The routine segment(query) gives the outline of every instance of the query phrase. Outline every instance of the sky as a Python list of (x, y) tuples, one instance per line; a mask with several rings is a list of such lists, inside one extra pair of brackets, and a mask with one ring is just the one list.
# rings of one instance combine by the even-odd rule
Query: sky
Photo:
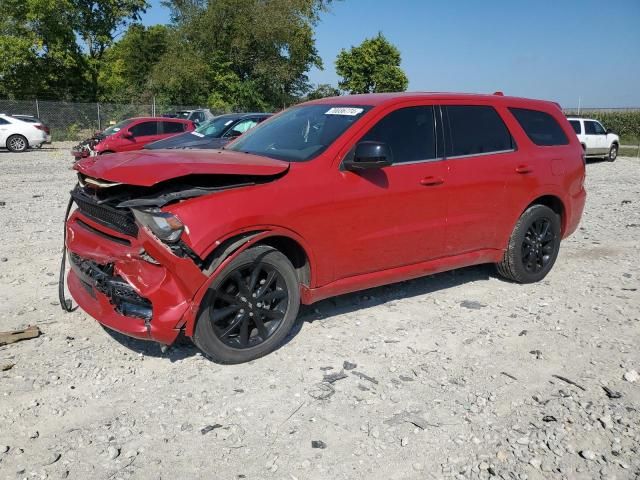
[[(565, 107), (640, 107), (640, 0), (363, 0), (333, 1), (330, 12), (324, 13), (316, 29), (316, 47), (323, 61), (324, 70), (312, 69), (309, 73), (310, 82), (336, 84), (340, 81), (333, 66), (340, 49), (347, 49), (380, 32), (401, 51), (403, 69), (409, 77), (409, 91), (435, 91), (489, 93), (499, 90), (506, 94), (557, 101)], [(169, 11), (156, 0), (150, 0), (151, 7), (142, 19), (146, 25), (169, 22)]]

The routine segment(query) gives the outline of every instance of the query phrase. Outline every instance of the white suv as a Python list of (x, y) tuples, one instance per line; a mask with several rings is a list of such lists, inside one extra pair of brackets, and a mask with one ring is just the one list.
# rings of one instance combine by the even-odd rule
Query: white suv
[(13, 152), (22, 152), (31, 147), (37, 147), (47, 140), (47, 135), (41, 124), (30, 123), (4, 114), (0, 114), (0, 148), (6, 148)]
[(620, 142), (619, 137), (610, 130), (606, 130), (599, 121), (593, 119), (573, 117), (569, 117), (568, 120), (576, 133), (581, 143), (587, 157), (603, 157), (610, 161), (614, 161), (617, 157)]

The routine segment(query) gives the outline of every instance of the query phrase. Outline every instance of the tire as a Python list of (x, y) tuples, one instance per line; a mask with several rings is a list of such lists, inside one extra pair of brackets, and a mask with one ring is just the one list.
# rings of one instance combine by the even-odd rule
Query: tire
[(216, 362), (224, 364), (234, 364), (247, 362), (263, 356), (275, 350), (280, 346), (295, 323), (300, 305), (299, 283), (293, 266), (286, 256), (274, 248), (267, 246), (256, 246), (243, 252), (230, 262), (211, 284), (201, 303), (193, 338), (194, 342), (198, 348)]
[(112, 154), (115, 152), (107, 150), (106, 151), (100, 152), (99, 155), (103, 155)]
[(526, 210), (517, 221), (511, 236), (502, 261), (496, 265), (499, 274), (504, 277), (515, 282), (525, 284), (540, 281), (547, 275), (555, 263), (559, 250), (561, 238), (561, 224), (559, 215), (545, 205), (533, 205)]
[(6, 142), (6, 146), (11, 152), (18, 153), (24, 152), (29, 146), (27, 139), (23, 136), (18, 134), (13, 135), (9, 136)]
[(608, 154), (606, 158), (609, 162), (613, 162), (616, 160), (618, 153), (618, 145), (614, 143), (613, 143), (610, 148)]

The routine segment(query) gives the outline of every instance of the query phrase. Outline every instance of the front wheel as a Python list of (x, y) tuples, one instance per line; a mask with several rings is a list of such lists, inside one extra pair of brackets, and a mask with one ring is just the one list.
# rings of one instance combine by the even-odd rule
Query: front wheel
[(224, 269), (211, 284), (201, 303), (193, 339), (194, 343), (206, 354), (219, 363), (232, 364), (247, 362), (265, 355), (275, 350), (280, 346), (295, 323), (300, 304), (299, 283), (293, 266), (286, 256), (274, 248), (267, 246), (256, 246), (243, 252)]
[(616, 144), (612, 144), (609, 151), (608, 156), (605, 158), (609, 161), (612, 162), (616, 160), (618, 153), (618, 145)]
[(506, 278), (519, 283), (533, 283), (541, 280), (549, 273), (555, 262), (559, 251), (561, 236), (561, 228), (560, 217), (548, 207), (543, 205), (533, 205), (522, 214), (514, 228), (502, 261), (497, 264), (498, 273)]
[(16, 134), (9, 136), (6, 143), (6, 147), (12, 152), (18, 153), (23, 152), (28, 148), (28, 142), (26, 138), (21, 135)]

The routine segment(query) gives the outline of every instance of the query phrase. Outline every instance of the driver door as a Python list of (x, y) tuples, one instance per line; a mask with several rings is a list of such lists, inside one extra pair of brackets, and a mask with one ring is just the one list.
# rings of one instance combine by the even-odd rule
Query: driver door
[(387, 114), (357, 141), (373, 141), (385, 143), (391, 151), (394, 164), (386, 167), (355, 171), (337, 171), (332, 219), (334, 223), (336, 247), (346, 253), (335, 258), (334, 270), (336, 279), (413, 264), (441, 257), (445, 252), (445, 237), (448, 195), (447, 184), (448, 168), (438, 151), (434, 107), (430, 105), (417, 105), (394, 110)]

